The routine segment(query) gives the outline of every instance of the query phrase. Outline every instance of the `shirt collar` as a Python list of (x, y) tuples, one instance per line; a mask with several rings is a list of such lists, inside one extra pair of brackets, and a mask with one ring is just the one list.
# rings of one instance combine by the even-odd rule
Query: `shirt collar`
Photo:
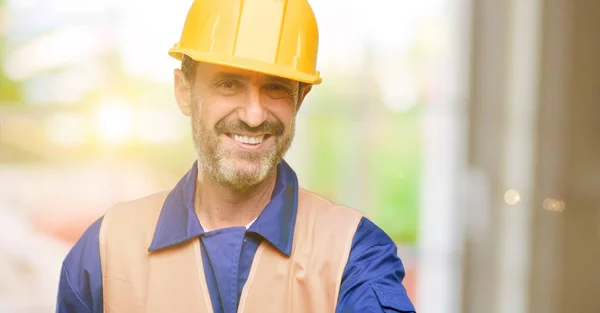
[[(283, 159), (277, 167), (277, 176), (274, 190), (272, 194), (271, 200), (248, 230), (261, 236), (287, 256), (291, 254), (292, 243), (298, 203), (298, 183), (296, 173)], [(149, 250), (154, 251), (178, 244), (196, 237), (202, 236), (205, 232), (199, 222), (194, 209), (194, 196), (197, 174), (197, 162), (194, 162), (193, 166), (168, 195), (163, 205)]]

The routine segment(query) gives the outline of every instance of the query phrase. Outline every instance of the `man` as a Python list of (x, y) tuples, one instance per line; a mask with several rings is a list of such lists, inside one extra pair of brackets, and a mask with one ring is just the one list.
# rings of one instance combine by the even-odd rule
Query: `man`
[(196, 0), (189, 11), (180, 40), (170, 51), (171, 56), (182, 61), (181, 69), (175, 69), (174, 88), (179, 109), (191, 119), (193, 136), (199, 157), (190, 170), (172, 190), (116, 205), (86, 231), (63, 262), (56, 312), (212, 312), (219, 313), (248, 312), (415, 312), (402, 284), (404, 270), (395, 245), (385, 233), (357, 211), (341, 206), (299, 187), (296, 175), (283, 158), (293, 139), (295, 116), (313, 85), (322, 82), (316, 69), (318, 38), (317, 22), (307, 0)]

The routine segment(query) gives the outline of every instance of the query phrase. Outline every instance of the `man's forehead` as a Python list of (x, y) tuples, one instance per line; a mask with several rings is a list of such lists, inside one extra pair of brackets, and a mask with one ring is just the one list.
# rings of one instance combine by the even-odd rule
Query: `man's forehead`
[(251, 80), (256, 78), (260, 78), (262, 80), (278, 82), (289, 84), (295, 83), (296, 81), (281, 77), (265, 74), (247, 70), (226, 66), (214, 64), (208, 64), (206, 63), (201, 65), (206, 71), (204, 74), (213, 79), (227, 79), (225, 78), (244, 80)]

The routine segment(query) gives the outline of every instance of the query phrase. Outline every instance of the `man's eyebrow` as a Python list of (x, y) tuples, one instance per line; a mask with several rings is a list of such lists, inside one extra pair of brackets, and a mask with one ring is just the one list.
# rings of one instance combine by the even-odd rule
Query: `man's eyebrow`
[(275, 76), (267, 76), (266, 81), (272, 83), (280, 83), (291, 86), (292, 84), (293, 86), (294, 81), (289, 79), (284, 78)]
[(242, 75), (243, 74), (224, 72), (217, 72), (213, 77), (211, 80), (213, 81), (217, 80), (228, 79), (241, 80), (246, 81), (252, 79), (248, 76)]

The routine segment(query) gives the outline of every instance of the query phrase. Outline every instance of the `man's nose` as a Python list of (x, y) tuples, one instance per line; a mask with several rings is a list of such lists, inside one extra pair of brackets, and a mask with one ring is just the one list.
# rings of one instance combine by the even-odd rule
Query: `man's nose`
[(240, 119), (245, 122), (248, 126), (252, 127), (256, 127), (262, 124), (267, 118), (267, 111), (261, 99), (261, 87), (253, 84), (249, 88), (248, 97), (246, 102), (244, 106), (239, 110)]

